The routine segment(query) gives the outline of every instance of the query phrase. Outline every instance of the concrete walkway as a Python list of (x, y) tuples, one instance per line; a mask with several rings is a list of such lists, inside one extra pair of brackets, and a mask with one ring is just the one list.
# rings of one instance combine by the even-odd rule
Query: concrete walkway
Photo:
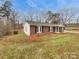
[(70, 30), (72, 31), (66, 30), (65, 29), (64, 33), (79, 33), (79, 31), (74, 31)]

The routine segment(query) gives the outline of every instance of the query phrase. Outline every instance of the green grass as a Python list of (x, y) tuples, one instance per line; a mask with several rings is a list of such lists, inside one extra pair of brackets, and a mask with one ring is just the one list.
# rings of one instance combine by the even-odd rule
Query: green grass
[(55, 34), (44, 36), (39, 39), (42, 41), (38, 42), (34, 42), (30, 44), (28, 42), (27, 44), (28, 38), (24, 33), (21, 33), (21, 34), (10, 36), (4, 40), (0, 41), (0, 59), (60, 59), (62, 56), (63, 59), (67, 59), (67, 55), (69, 59), (72, 58), (69, 56), (73, 54), (71, 53), (77, 54), (74, 56), (79, 55), (79, 34), (66, 34), (68, 33), (64, 34)]

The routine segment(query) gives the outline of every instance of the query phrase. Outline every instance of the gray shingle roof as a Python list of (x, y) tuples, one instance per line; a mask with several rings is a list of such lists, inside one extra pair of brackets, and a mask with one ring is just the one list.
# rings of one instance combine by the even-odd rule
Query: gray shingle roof
[(29, 21), (26, 23), (29, 23), (31, 25), (42, 26), (59, 26), (64, 27), (64, 25), (62, 24), (54, 24), (50, 23), (40, 22)]

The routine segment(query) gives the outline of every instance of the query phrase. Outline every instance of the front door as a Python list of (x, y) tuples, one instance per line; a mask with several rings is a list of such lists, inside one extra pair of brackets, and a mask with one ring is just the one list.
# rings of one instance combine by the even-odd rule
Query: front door
[(53, 27), (53, 32), (55, 32), (55, 27)]
[(62, 32), (62, 27), (59, 27), (59, 32)]
[(39, 32), (38, 31), (38, 27), (36, 25), (35, 27), (35, 33)]
[(30, 27), (30, 33), (31, 35), (36, 34), (38, 30), (37, 27), (38, 26), (32, 25)]

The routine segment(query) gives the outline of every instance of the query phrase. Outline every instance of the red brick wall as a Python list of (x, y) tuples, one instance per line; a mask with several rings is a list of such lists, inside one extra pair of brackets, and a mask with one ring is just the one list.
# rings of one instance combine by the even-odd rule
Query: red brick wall
[(48, 32), (49, 28), (48, 30), (48, 26), (43, 26), (43, 32)]
[[(36, 32), (34, 32), (38, 30), (35, 25), (31, 25), (30, 28), (30, 33), (31, 35), (36, 34)], [(42, 29), (44, 33), (47, 32), (48, 32), (49, 28), (48, 30), (48, 26), (43, 26)]]

